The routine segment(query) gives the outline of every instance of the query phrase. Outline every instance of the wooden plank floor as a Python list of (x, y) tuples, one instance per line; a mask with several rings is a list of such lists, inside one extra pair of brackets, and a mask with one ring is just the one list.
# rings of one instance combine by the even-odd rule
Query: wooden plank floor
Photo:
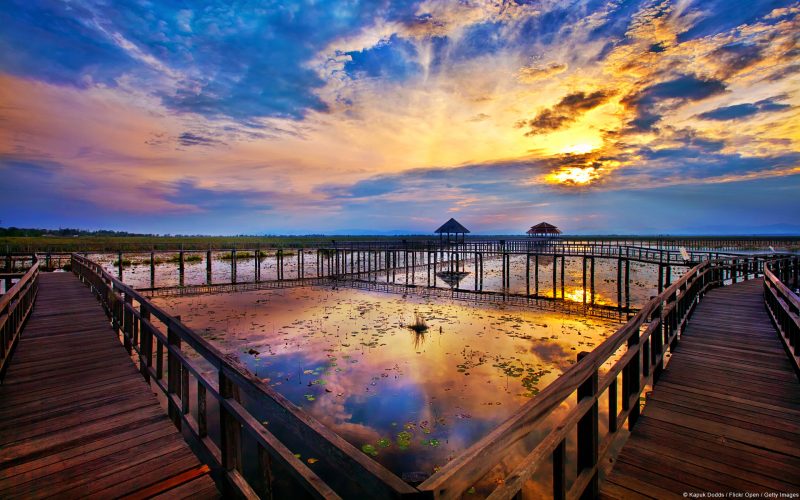
[(647, 401), (644, 410), (629, 439), (625, 444), (610, 474), (601, 486), (601, 496), (607, 498), (682, 498), (684, 492), (800, 492), (800, 386), (766, 311), (762, 294), (763, 281), (759, 279), (713, 290), (700, 302), (675, 352)]
[(121, 497), (216, 498), (219, 494), (206, 466), (201, 464), (173, 425), (116, 337), (101, 307), (89, 290), (72, 273), (41, 273), (38, 298), (32, 315), (23, 332), (0, 390), (0, 498), (112, 498)]

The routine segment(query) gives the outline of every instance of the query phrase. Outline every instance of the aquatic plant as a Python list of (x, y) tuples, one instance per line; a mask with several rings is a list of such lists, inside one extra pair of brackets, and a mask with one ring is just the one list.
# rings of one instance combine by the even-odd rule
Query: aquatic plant
[(408, 328), (418, 334), (422, 334), (426, 332), (429, 328), (423, 316), (417, 312), (415, 312), (415, 320), (413, 324), (408, 325)]

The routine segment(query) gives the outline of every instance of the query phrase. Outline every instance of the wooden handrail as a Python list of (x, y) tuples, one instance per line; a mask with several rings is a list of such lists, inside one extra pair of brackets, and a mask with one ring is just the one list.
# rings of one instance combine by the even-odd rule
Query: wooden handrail
[(39, 263), (34, 256), (34, 261), (30, 269), (4, 294), (0, 296), (0, 383), (3, 378), (12, 354), (24, 325), (31, 313), (38, 291)]
[[(99, 265), (77, 254), (72, 254), (72, 269), (81, 279), (89, 284), (111, 317), (112, 323), (122, 336), (125, 348), (138, 359), (141, 374), (166, 396), (170, 416), (177, 427), (187, 430), (203, 446), (212, 466), (224, 474), (230, 487), (239, 495), (250, 497), (271, 489), (275, 464), (279, 465), (281, 480), (290, 478), (295, 488), (318, 498), (337, 498), (337, 493), (289, 450), (248, 408), (247, 400), (267, 410), (269, 427), (314, 452), (326, 466), (341, 478), (348, 478), (342, 494), (352, 496), (368, 494), (377, 498), (393, 498), (418, 495), (418, 491), (311, 417), (181, 322), (108, 273)], [(252, 477), (252, 471), (243, 466), (241, 457), (246, 441), (258, 448), (261, 477)], [(220, 443), (215, 443), (208, 435), (210, 413), (207, 401), (209, 397), (217, 401), (219, 410)], [(217, 372), (217, 381), (210, 377), (206, 370), (184, 352), (188, 346)], [(189, 376), (197, 381), (196, 400), (190, 401)], [(155, 318), (167, 328), (165, 333), (155, 326)], [(191, 408), (196, 408), (197, 420), (192, 415)]]
[(800, 271), (800, 257), (794, 256), (770, 261), (764, 266), (764, 300), (771, 319), (781, 338), (784, 347), (795, 371), (796, 375), (800, 378), (800, 297), (783, 281), (792, 282), (794, 288), (798, 287), (798, 271)]
[[(579, 361), (498, 427), (439, 470), (415, 490), (294, 405), (169, 314), (89, 260), (73, 254), (73, 270), (91, 286), (105, 306), (130, 353), (137, 353), (142, 374), (165, 394), (171, 418), (177, 426), (188, 429), (205, 448), (234, 490), (245, 496), (255, 495), (258, 488), (269, 479), (246, 477), (241, 457), (243, 439), (256, 444), (262, 464), (258, 469), (268, 472), (270, 463), (278, 463), (288, 470), (295, 483), (313, 496), (335, 497), (336, 493), (286, 448), (278, 438), (263, 426), (246, 402), (259, 401), (269, 412), (270, 427), (311, 448), (340, 475), (351, 479), (347, 482), (364, 488), (360, 491), (339, 491), (348, 496), (367, 492), (373, 497), (423, 496), (437, 498), (457, 498), (505, 458), (508, 448), (544, 425), (555, 409), (562, 406), (576, 390), (579, 399), (491, 494), (491, 498), (512, 498), (549, 457), (553, 457), (554, 497), (593, 496), (598, 490), (598, 470), (626, 420), (630, 428), (638, 419), (642, 389), (657, 380), (664, 367), (667, 351), (674, 346), (701, 297), (711, 288), (759, 273), (764, 259), (760, 256), (703, 261), (647, 303), (636, 315), (590, 353), (582, 354)], [(578, 475), (568, 489), (564, 472), (566, 436), (578, 428)], [(208, 437), (208, 397), (218, 401), (221, 436), (219, 444)], [(608, 433), (601, 437), (598, 430), (598, 405), (601, 397), (608, 397)], [(217, 372), (216, 380), (186, 354), (187, 347), (195, 351)], [(196, 420), (190, 410), (189, 376), (197, 380)], [(155, 318), (167, 327), (164, 333), (154, 325)], [(617, 396), (620, 376), (622, 380), (621, 398)], [(610, 369), (600, 370), (611, 361)]]
[[(578, 391), (578, 401), (556, 425), (538, 441), (532, 450), (491, 493), (490, 499), (513, 498), (547, 459), (553, 457), (553, 496), (557, 498), (596, 497), (598, 493), (598, 469), (604, 458), (608, 454), (622, 424), (627, 420), (630, 428), (637, 420), (640, 409), (639, 398), (644, 387), (655, 382), (663, 369), (667, 348), (673, 346), (700, 299), (711, 287), (723, 285), (727, 278), (735, 283), (737, 277), (755, 273), (739, 259), (706, 261), (697, 265), (644, 306), (634, 317), (591, 352), (580, 355), (578, 361), (538, 395), (490, 433), (447, 464), (418, 487), (434, 498), (457, 498), (503, 461), (510, 447), (543, 426), (555, 409), (561, 407), (570, 395)], [(578, 474), (571, 487), (567, 489), (564, 468), (567, 437), (576, 427), (578, 431), (577, 457)], [(597, 411), (599, 398), (607, 394), (609, 409), (609, 433), (601, 440), (598, 434)], [(616, 355), (624, 345), (626, 350), (598, 380), (599, 369)], [(621, 412), (617, 408), (617, 387), (620, 374), (622, 378)]]

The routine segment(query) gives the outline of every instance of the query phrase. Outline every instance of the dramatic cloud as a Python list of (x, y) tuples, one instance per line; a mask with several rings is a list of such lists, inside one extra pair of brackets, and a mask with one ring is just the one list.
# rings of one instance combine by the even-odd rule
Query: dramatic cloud
[[(800, 212), (797, 202), (775, 200), (763, 194), (776, 186), (798, 186), (800, 141), (800, 4), (795, 0), (674, 0), (614, 2), (575, 0), (560, 2), (412, 0), (320, 0), (236, 5), (218, 0), (203, 3), (9, 0), (0, 4), (0, 168), (3, 178), (0, 208), (4, 224), (52, 226), (77, 224), (162, 232), (346, 232), (350, 230), (428, 230), (453, 213), (469, 218), (476, 233), (515, 230), (543, 217), (575, 231), (678, 231), (680, 218), (722, 218), (732, 228), (740, 220), (768, 222), (781, 213)], [(738, 210), (717, 210), (727, 185), (732, 197), (754, 188), (756, 200), (747, 218)], [(691, 201), (696, 211), (690, 214), (668, 202), (656, 207), (646, 200), (648, 190)], [(660, 222), (651, 226), (639, 220), (639, 211)]]
[(621, 102), (628, 107), (635, 110), (636, 117), (628, 123), (633, 130), (644, 131), (651, 130), (662, 117), (662, 113), (675, 108), (689, 101), (695, 101), (702, 100), (725, 91), (726, 87), (722, 81), (714, 79), (703, 79), (693, 75), (682, 75), (675, 78), (649, 86), (635, 93), (626, 96)]
[(713, 110), (698, 115), (699, 118), (707, 120), (715, 120), (719, 121), (732, 120), (744, 118), (760, 113), (781, 111), (791, 108), (791, 105), (775, 102), (774, 98), (759, 101), (755, 103), (745, 103), (717, 108)]
[(599, 106), (607, 101), (612, 94), (607, 91), (599, 90), (590, 93), (582, 92), (576, 92), (563, 97), (554, 107), (540, 111), (532, 120), (518, 122), (517, 127), (528, 127), (527, 136), (548, 131), (557, 130), (575, 121), (584, 113)]
[(219, 141), (213, 139), (189, 132), (184, 132), (178, 137), (178, 141), (180, 145), (185, 146), (211, 146), (218, 143)]

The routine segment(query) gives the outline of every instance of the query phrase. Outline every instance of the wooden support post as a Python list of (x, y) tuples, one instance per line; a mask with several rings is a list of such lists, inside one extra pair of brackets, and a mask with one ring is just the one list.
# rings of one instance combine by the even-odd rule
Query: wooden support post
[(584, 255), (582, 258), (582, 289), (583, 303), (585, 307), (587, 300), (587, 257)]
[(212, 284), (212, 252), (210, 248), (206, 251), (206, 279), (208, 285)]
[(433, 274), (432, 278), (433, 282), (433, 287), (437, 287), (437, 278), (436, 274), (437, 270), (437, 255), (435, 251), (434, 250), (433, 257)]
[(412, 272), (411, 276), (412, 284), (415, 284), (416, 266), (416, 256), (417, 252), (416, 251), (412, 251), (411, 255), (412, 259)]
[(591, 305), (593, 306), (595, 303), (595, 258), (590, 256), (590, 291)]
[(480, 273), (480, 282), (479, 287), (480, 291), (483, 291), (483, 286), (484, 268), (483, 253), (480, 253), (479, 257)]
[(629, 311), (630, 309), (630, 259), (625, 259), (625, 294), (626, 307)]
[[(168, 370), (167, 379), (168, 392), (167, 396), (168, 414), (170, 418), (179, 430), (181, 427), (181, 418), (176, 405), (172, 397), (174, 395), (180, 397), (181, 391), (181, 374), (182, 368), (179, 359), (168, 349), (167, 355), (168, 359)], [(174, 330), (168, 326), (168, 345), (180, 350), (181, 344), (181, 340), (178, 334)], [(179, 316), (174, 317), (179, 320)]]
[[(639, 397), (641, 370), (640, 362), (642, 351), (637, 351), (632, 357), (627, 366), (623, 368), (622, 374), (623, 378), (622, 382), (623, 388), (622, 406), (624, 410), (630, 409), (628, 420), (628, 429), (632, 430), (635, 425), (640, 413)], [(627, 344), (629, 350), (634, 349), (639, 343), (639, 334), (634, 334), (629, 337)]]
[[(599, 420), (597, 399), (591, 408), (579, 421), (577, 425), (577, 473), (595, 468), (598, 460), (598, 447), (599, 435), (598, 426)], [(588, 380), (579, 386), (577, 392), (578, 403), (587, 398), (596, 398), (598, 390), (598, 374), (596, 369)], [(596, 470), (582, 495), (581, 499), (595, 499), (599, 497), (599, 484)], [(581, 352), (578, 356), (578, 362), (586, 356), (588, 352)]]
[(565, 500), (567, 495), (566, 482), (566, 440), (562, 440), (557, 446), (553, 452), (552, 458), (553, 468), (553, 496), (554, 500)]
[(479, 253), (475, 252), (474, 257), (474, 290), (476, 291), (478, 290), (479, 270), (478, 258), (478, 254)]
[(156, 338), (156, 377), (159, 381), (163, 379), (163, 344), (160, 339)]
[(668, 288), (671, 283), (671, 266), (667, 264), (666, 269), (665, 280), (666, 280), (664, 288)]
[(508, 257), (507, 253), (503, 252), (500, 256), (500, 259), (503, 265), (502, 268), (503, 270), (501, 280), (503, 283), (503, 291), (506, 292), (508, 291), (508, 286), (506, 283), (506, 276), (508, 272), (508, 268), (506, 262), (506, 257)]
[(198, 433), (201, 440), (206, 437), (208, 432), (207, 429), (207, 414), (206, 391), (205, 387), (198, 379), (197, 394), (197, 398), (198, 402), (197, 406), (198, 422)]
[(120, 281), (123, 281), (123, 255), (122, 251), (118, 251), (118, 277)]
[(155, 288), (155, 255), (154, 251), (150, 251), (150, 286), (151, 288)]
[(608, 388), (608, 428), (610, 433), (613, 433), (617, 431), (618, 425), (617, 419), (618, 415), (617, 378), (615, 377)]
[(531, 257), (530, 253), (526, 253), (526, 294), (529, 298), (531, 294), (530, 291), (530, 257)]
[(566, 256), (562, 254), (561, 263), (561, 268), (560, 270), (561, 274), (560, 278), (561, 282), (561, 298), (564, 299), (565, 297), (565, 264)]
[(616, 282), (617, 286), (617, 299), (618, 311), (619, 309), (621, 312), (622, 306), (622, 260), (621, 258), (618, 259), (617, 274), (617, 278)]
[(185, 269), (184, 252), (183, 248), (183, 244), (181, 244), (179, 255), (179, 286), (184, 287)]
[(236, 258), (237, 260), (236, 254), (236, 250), (234, 247), (231, 251), (231, 282), (236, 284), (237, 280), (237, 271), (236, 264), (237, 266)]
[(132, 355), (132, 345), (133, 329), (132, 325), (133, 319), (133, 314), (126, 305), (132, 306), (132, 297), (125, 293), (124, 303), (120, 305), (122, 309), (122, 322), (123, 344), (129, 356)]
[(261, 275), (260, 277), (261, 267), (261, 253), (260, 246), (258, 243), (256, 246), (254, 258), (254, 281), (257, 283), (261, 281)]
[(659, 293), (660, 295), (664, 288), (663, 284), (664, 280), (664, 267), (662, 264), (658, 264), (658, 295)]
[(511, 271), (510, 255), (508, 252), (506, 255), (506, 289), (510, 291)]
[[(223, 404), (220, 404), (220, 446), (222, 466), (225, 471), (239, 470), (241, 466), (241, 428), (239, 423), (228, 411)], [(238, 388), (225, 374), (225, 368), (219, 370), (219, 386), (220, 396), (224, 399), (230, 399), (239, 402), (239, 392)]]
[(553, 280), (552, 285), (553, 295), (553, 299), (557, 299), (557, 269), (558, 257), (555, 253), (553, 256)]
[(431, 287), (431, 253), (428, 249), (427, 254), (427, 287)]
[(297, 278), (302, 279), (304, 274), (303, 271), (304, 260), (304, 256), (303, 247), (298, 250)]
[(539, 255), (537, 252), (534, 256), (534, 295), (537, 299), (539, 295)]
[[(149, 386), (150, 378), (148, 367), (152, 366), (152, 341), (153, 335), (151, 329), (142, 321), (140, 325), (140, 354), (139, 370)], [(150, 320), (150, 312), (144, 304), (140, 304), (140, 316), (142, 320)]]

